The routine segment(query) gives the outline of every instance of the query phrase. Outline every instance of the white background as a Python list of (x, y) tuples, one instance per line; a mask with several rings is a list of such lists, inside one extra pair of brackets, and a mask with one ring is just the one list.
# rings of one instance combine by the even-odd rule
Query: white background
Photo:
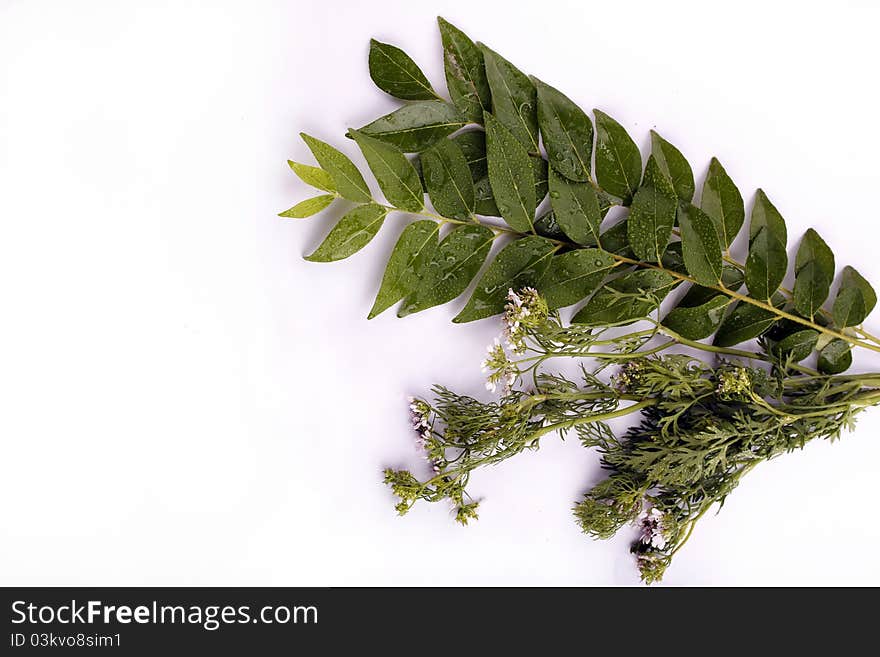
[[(160, 585), (633, 584), (639, 580), (627, 549), (633, 529), (604, 544), (585, 538), (572, 521), (570, 505), (602, 475), (595, 456), (571, 440), (546, 439), (542, 449), (474, 477), (471, 490), (483, 498), (480, 521), (465, 530), (453, 523), (445, 506), (420, 506), (401, 520), (380, 480), (383, 465), (421, 467), (408, 425), (404, 397), (438, 382), (484, 396), (478, 365), (498, 325), (493, 320), (456, 327), (449, 322), (461, 301), (400, 321), (390, 312), (368, 323), (365, 318), (399, 227), (392, 218), (372, 245), (347, 261), (328, 265), (303, 262), (341, 211), (334, 209), (308, 221), (280, 220), (275, 214), (312, 193), (286, 168), (287, 157), (312, 162), (298, 131), (332, 141), (363, 164), (344, 132), (396, 107), (367, 77), (367, 41), (372, 36), (402, 46), (443, 89), (437, 13), (590, 108), (599, 106), (622, 122), (645, 148), (652, 126), (681, 148), (702, 178), (710, 155), (719, 156), (748, 199), (761, 185), (785, 216), (793, 242), (810, 225), (819, 229), (839, 257), (880, 285), (878, 191), (880, 12), (872, 3), (476, 2), (31, 2), (3, 0), (0, 4), (0, 442), (0, 584)], [(705, 518), (666, 576), (666, 584), (880, 584), (875, 554), (880, 535), (875, 498), (880, 465), (880, 410), (873, 410), (839, 444), (816, 444), (753, 471), (718, 516)], [(859, 352), (859, 369), (880, 368), (880, 359)]]

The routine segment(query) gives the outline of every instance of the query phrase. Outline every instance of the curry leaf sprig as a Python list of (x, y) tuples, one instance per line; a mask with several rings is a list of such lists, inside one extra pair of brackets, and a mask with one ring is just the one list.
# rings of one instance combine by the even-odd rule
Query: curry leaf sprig
[[(577, 431), (585, 445), (598, 448), (612, 474), (575, 508), (586, 532), (603, 537), (641, 516), (643, 533), (636, 550), (644, 579), (657, 580), (700, 516), (723, 498), (753, 465), (817, 437), (835, 437), (861, 408), (876, 404), (877, 375), (842, 375), (851, 366), (853, 346), (880, 352), (880, 340), (861, 326), (878, 299), (871, 285), (851, 266), (843, 267), (834, 299), (828, 298), (836, 273), (835, 254), (815, 230), (806, 231), (795, 254), (792, 289), (781, 286), (789, 270), (787, 228), (782, 215), (762, 190), (757, 190), (747, 224), (744, 197), (717, 158), (712, 158), (699, 195), (693, 170), (681, 151), (653, 130), (647, 161), (624, 127), (603, 111), (594, 110), (593, 119), (560, 91), (522, 71), (442, 18), (439, 22), (448, 102), (407, 54), (393, 45), (370, 41), (369, 72), (377, 87), (406, 103), (395, 111), (347, 133), (361, 151), (385, 199), (375, 197), (360, 171), (344, 153), (314, 137), (302, 135), (319, 166), (288, 162), (300, 179), (322, 192), (280, 214), (304, 219), (339, 201), (354, 203), (307, 260), (325, 263), (349, 257), (368, 244), (390, 216), (407, 220), (391, 253), (369, 317), (375, 317), (397, 303), (400, 317), (450, 302), (477, 284), (454, 322), (469, 322), (504, 312), (507, 347), (490, 347), (488, 387), (503, 389), (501, 401), (486, 403), (437, 387), (437, 401), (413, 400), (411, 410), (434, 474), (423, 482), (407, 471), (386, 471), (386, 479), (401, 499), (397, 510), (406, 512), (416, 500), (451, 500), (461, 523), (476, 517), (477, 502), (464, 490), (472, 471), (537, 446), (542, 435)], [(594, 360), (577, 383), (545, 370), (546, 361), (560, 356)], [(606, 420), (639, 411), (643, 422), (618, 439), (607, 427)], [(737, 261), (730, 246), (742, 231), (748, 236), (747, 256)], [(611, 363), (622, 366), (613, 383), (601, 377)], [(611, 222), (606, 215), (615, 206), (622, 208), (623, 220)], [(558, 311), (578, 304), (567, 326)], [(701, 356), (699, 360), (671, 353), (683, 347)], [(658, 388), (639, 389), (648, 378)]]

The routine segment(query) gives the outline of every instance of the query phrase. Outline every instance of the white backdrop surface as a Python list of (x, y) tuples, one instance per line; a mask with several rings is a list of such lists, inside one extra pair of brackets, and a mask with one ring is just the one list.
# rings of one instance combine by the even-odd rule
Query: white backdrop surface
[[(484, 396), (478, 365), (498, 324), (451, 325), (461, 301), (399, 321), (391, 311), (367, 323), (366, 316), (398, 229), (391, 220), (373, 244), (347, 261), (328, 265), (303, 262), (339, 213), (335, 209), (307, 221), (281, 220), (275, 215), (310, 193), (287, 169), (286, 158), (312, 162), (299, 130), (332, 142), (364, 164), (344, 132), (390, 110), (397, 103), (372, 86), (365, 67), (369, 37), (398, 44), (443, 88), (442, 66), (435, 17), (438, 13), (588, 108), (600, 107), (619, 119), (646, 149), (649, 129), (656, 127), (691, 159), (700, 183), (710, 156), (717, 154), (749, 200), (756, 186), (764, 188), (787, 219), (793, 238), (813, 225), (847, 263), (880, 285), (878, 192), (880, 8), (869, 2), (535, 2), (150, 2), (3, 2), (0, 8), (0, 268), (3, 318), (0, 324), (0, 584), (137, 585), (635, 584), (639, 580), (627, 549), (633, 530), (607, 542), (590, 541), (572, 523), (570, 505), (602, 475), (595, 456), (571, 440), (546, 439), (542, 449), (475, 476), (470, 489), (483, 498), (480, 521), (465, 530), (453, 522), (445, 505), (420, 505), (401, 520), (380, 480), (383, 465), (419, 465), (403, 398), (436, 382)], [(875, 499), (880, 467), (880, 410), (873, 410), (838, 444), (819, 443), (754, 470), (717, 516), (705, 518), (666, 576), (665, 584), (880, 584), (874, 552), (880, 538)], [(858, 368), (877, 369), (880, 359), (861, 353)]]

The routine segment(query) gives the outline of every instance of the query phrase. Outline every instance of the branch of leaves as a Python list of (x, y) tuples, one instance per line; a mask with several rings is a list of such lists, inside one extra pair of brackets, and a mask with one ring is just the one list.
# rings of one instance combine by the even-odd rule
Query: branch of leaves
[[(740, 266), (725, 255), (744, 222), (746, 212), (740, 192), (717, 160), (712, 159), (699, 207), (693, 204), (695, 185), (692, 169), (679, 150), (652, 131), (652, 151), (643, 172), (639, 148), (621, 125), (597, 109), (595, 132), (588, 116), (562, 93), (524, 73), (440, 18), (447, 82), (453, 103), (443, 102), (415, 63), (400, 48), (372, 41), (369, 72), (380, 89), (411, 103), (349, 134), (359, 145), (392, 208), (375, 203), (362, 177), (347, 157), (323, 142), (304, 136), (323, 169), (290, 163), (303, 179), (328, 193), (294, 206), (283, 216), (304, 216), (324, 208), (338, 195), (362, 204), (344, 217), (309, 260), (328, 261), (349, 256), (370, 241), (392, 209), (431, 215), (406, 227), (393, 251), (371, 317), (403, 299), (400, 316), (449, 301), (461, 294), (482, 266), (498, 233), (511, 232), (519, 239), (504, 248), (485, 273), (471, 299), (455, 321), (469, 321), (501, 312), (508, 287), (538, 286), (555, 308), (590, 299), (573, 320), (602, 326), (644, 318), (663, 297), (685, 280), (693, 286), (662, 323), (686, 339), (701, 340), (716, 333), (715, 344), (725, 348), (765, 334), (774, 348), (798, 361), (820, 348), (819, 368), (826, 372), (843, 371), (852, 360), (845, 328), (860, 324), (877, 300), (871, 287), (854, 269), (846, 267), (832, 313), (821, 310), (834, 275), (833, 255), (815, 231), (808, 231), (797, 254), (795, 292), (786, 296), (780, 288), (787, 266), (785, 222), (760, 189), (751, 215), (749, 258)], [(615, 203), (631, 206), (629, 218), (604, 232), (599, 231), (605, 211)], [(477, 215), (501, 216), (510, 228), (481, 226)], [(549, 188), (551, 210), (537, 217), (534, 212)], [(470, 121), (486, 126), (447, 138)], [(424, 191), (440, 216), (424, 212)], [(547, 152), (551, 167), (540, 156), (539, 139)], [(402, 151), (420, 152), (418, 159), (408, 160)], [(596, 183), (592, 178), (594, 136)], [(452, 228), (440, 239), (444, 223)], [(738, 292), (744, 282), (750, 293)]]
[[(837, 338), (820, 342), (820, 332), (790, 319), (782, 321), (778, 312), (733, 299), (730, 295), (751, 278), (751, 289), (773, 290), (773, 306), (813, 318), (827, 295), (834, 274), (833, 255), (815, 231), (807, 231), (797, 255), (794, 296), (789, 302), (777, 290), (785, 273), (784, 220), (760, 190), (751, 217), (752, 250), (744, 268), (725, 265), (721, 252), (743, 224), (742, 198), (717, 161), (713, 161), (703, 192), (703, 207), (729, 220), (720, 226), (704, 211), (673, 196), (674, 188), (651, 154), (628, 219), (597, 236), (604, 248), (577, 248), (537, 235), (523, 235), (503, 248), (483, 276), (472, 297), (455, 321), (470, 321), (501, 312), (507, 288), (539, 287), (552, 308), (561, 308), (590, 297), (572, 321), (598, 326), (641, 320), (684, 279), (695, 282), (662, 324), (689, 340), (701, 340), (718, 331), (714, 344), (726, 348), (766, 334), (776, 349), (799, 362), (820, 345), (819, 369), (829, 374), (845, 370), (852, 361), (848, 342)], [(484, 264), (497, 232), (474, 221), (472, 188), (462, 154), (452, 140), (443, 140), (424, 153), (432, 205), (446, 217), (420, 220), (406, 226), (394, 247), (370, 318), (403, 299), (400, 316), (450, 301), (462, 294)], [(399, 149), (352, 130), (391, 207), (376, 204), (358, 169), (345, 155), (325, 143), (303, 135), (323, 169), (291, 162), (291, 167), (306, 182), (328, 193), (287, 210), (285, 216), (302, 216), (302, 206), (323, 208), (339, 196), (362, 203), (347, 213), (308, 260), (331, 261), (347, 257), (370, 242), (392, 209), (421, 213), (425, 209), (415, 169)], [(877, 302), (871, 286), (852, 268), (846, 267), (831, 316), (835, 327), (858, 325)], [(581, 237), (587, 242), (598, 224), (586, 221), (582, 192), (589, 187), (558, 180), (552, 173), (551, 203), (557, 215), (572, 217), (564, 237), (582, 227)], [(679, 227), (681, 241), (670, 242), (675, 222)], [(782, 237), (775, 242), (760, 237), (767, 231)], [(445, 222), (452, 227), (441, 240), (439, 235)], [(666, 143), (655, 138), (655, 154)], [(490, 134), (496, 127), (488, 114)], [(725, 196), (713, 190), (736, 191)], [(739, 215), (738, 225), (729, 218)]]

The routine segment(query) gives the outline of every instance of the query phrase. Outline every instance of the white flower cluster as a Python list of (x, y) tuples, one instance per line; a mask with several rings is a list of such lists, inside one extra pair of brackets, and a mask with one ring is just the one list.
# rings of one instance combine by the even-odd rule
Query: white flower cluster
[(721, 371), (718, 375), (718, 380), (716, 388), (716, 393), (721, 397), (727, 399), (735, 399), (750, 394), (752, 387), (752, 378), (750, 373), (745, 367), (736, 367), (732, 369)]
[(669, 540), (668, 531), (665, 526), (665, 517), (663, 513), (654, 506), (645, 512), (640, 519), (641, 537), (641, 541), (645, 544), (650, 546), (658, 550), (663, 550), (666, 546)]
[(486, 389), (495, 393), (500, 385), (503, 396), (509, 393), (518, 375), (518, 369), (509, 359), (499, 339), (495, 338), (493, 343), (487, 347), (488, 357), (482, 362), (481, 371), (487, 375)]
[(439, 475), (440, 471), (440, 465), (429, 456), (432, 446), (432, 432), (429, 420), (430, 407), (425, 401), (410, 396), (408, 400), (412, 426), (416, 433), (417, 437), (416, 442), (419, 447), (427, 453), (424, 457), (427, 461), (431, 462), (434, 473)]
[(526, 348), (525, 337), (525, 327), (537, 320), (541, 321), (546, 318), (546, 304), (535, 289), (531, 287), (522, 288), (518, 293), (511, 288), (508, 292), (503, 321), (504, 325), (503, 334), (507, 345), (513, 353), (520, 354), (525, 352)]

